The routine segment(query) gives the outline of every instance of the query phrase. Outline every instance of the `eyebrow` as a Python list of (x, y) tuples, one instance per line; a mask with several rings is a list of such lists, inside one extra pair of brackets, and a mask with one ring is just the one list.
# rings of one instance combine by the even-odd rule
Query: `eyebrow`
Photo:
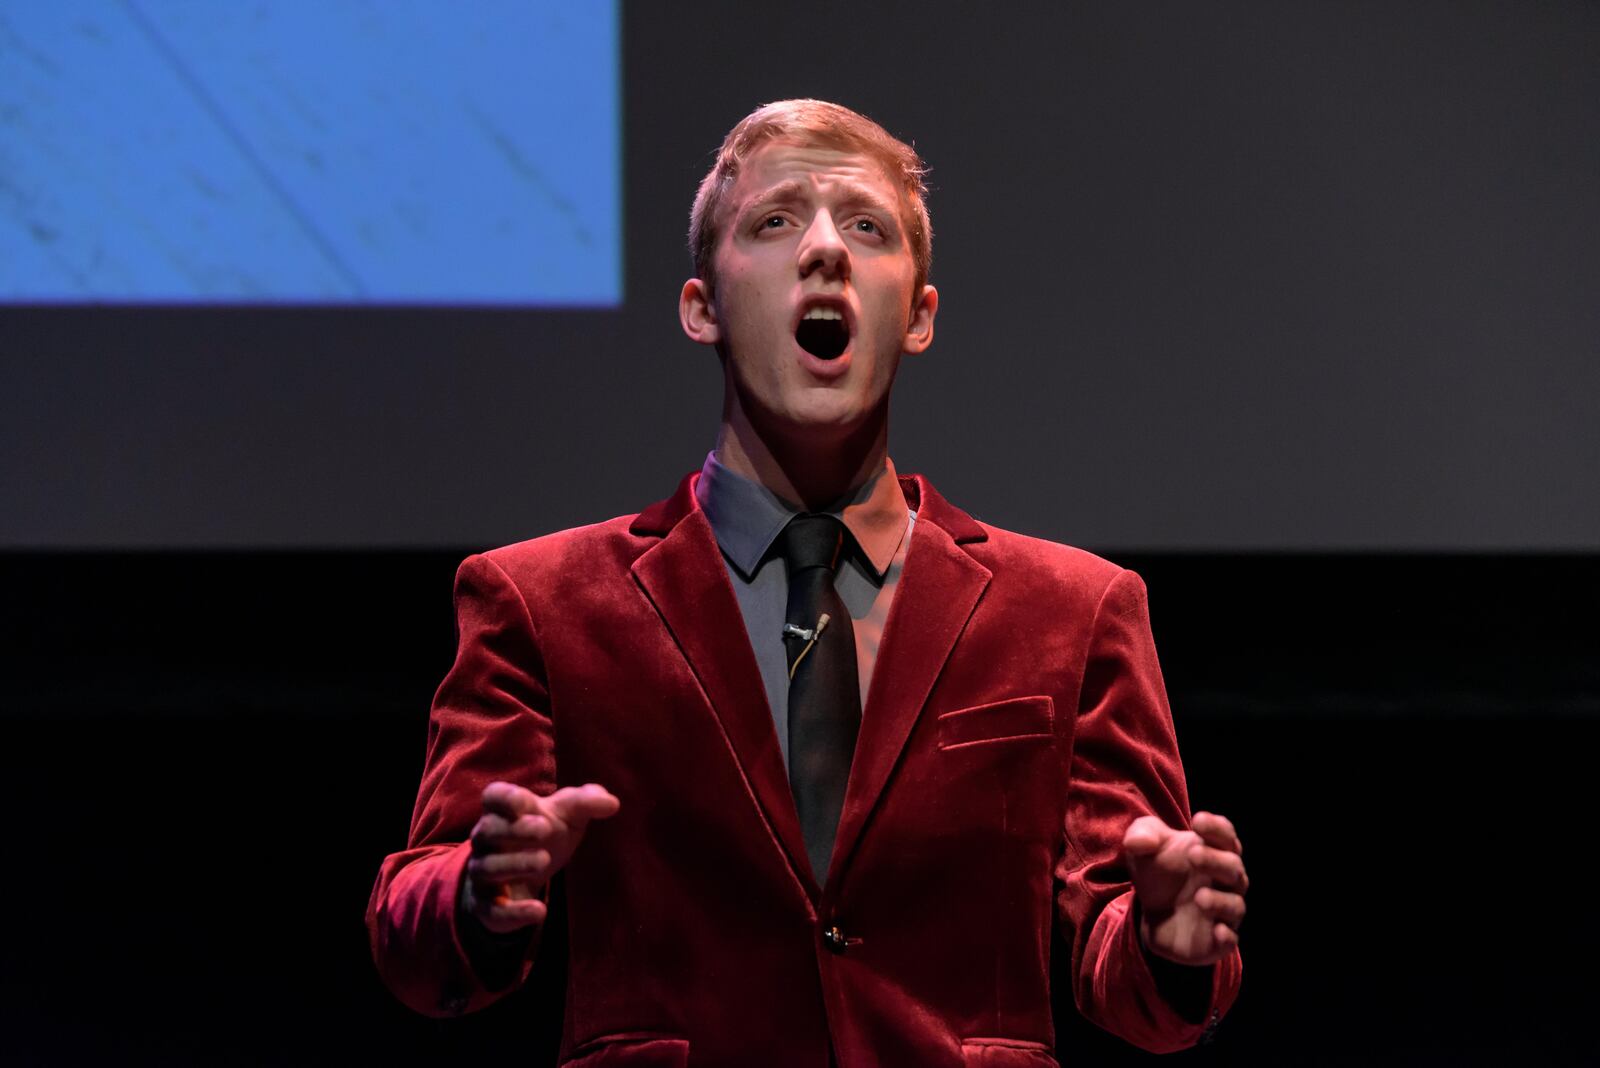
[[(776, 184), (746, 201), (745, 213), (766, 204), (809, 200), (809, 192), (803, 183), (792, 179)], [(886, 202), (876, 195), (860, 187), (848, 186), (841, 202), (847, 206), (865, 206), (885, 214), (897, 222), (899, 218), (898, 208)]]

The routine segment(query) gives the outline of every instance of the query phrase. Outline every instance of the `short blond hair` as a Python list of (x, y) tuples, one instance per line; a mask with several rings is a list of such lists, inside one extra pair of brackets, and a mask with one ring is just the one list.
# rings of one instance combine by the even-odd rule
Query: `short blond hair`
[(725, 137), (713, 165), (701, 181), (691, 211), (688, 240), (696, 275), (714, 289), (714, 254), (721, 235), (723, 201), (736, 180), (743, 163), (760, 146), (772, 140), (785, 139), (860, 153), (880, 164), (901, 189), (907, 217), (902, 221), (908, 231), (916, 272), (913, 300), (927, 281), (931, 265), (932, 228), (926, 202), (928, 191), (924, 179), (928, 169), (912, 146), (896, 138), (871, 119), (839, 104), (813, 99), (791, 99), (764, 104), (741, 120)]

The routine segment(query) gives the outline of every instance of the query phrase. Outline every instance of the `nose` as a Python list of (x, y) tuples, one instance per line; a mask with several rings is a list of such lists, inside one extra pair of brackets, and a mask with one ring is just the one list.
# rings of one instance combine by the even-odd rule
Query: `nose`
[(806, 278), (819, 273), (824, 279), (843, 281), (850, 277), (850, 260), (848, 247), (834, 224), (829, 211), (818, 211), (804, 235), (799, 247), (800, 277)]

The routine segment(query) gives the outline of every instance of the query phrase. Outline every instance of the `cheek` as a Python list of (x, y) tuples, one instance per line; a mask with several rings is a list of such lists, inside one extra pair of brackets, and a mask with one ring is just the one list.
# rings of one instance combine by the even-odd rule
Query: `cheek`
[(721, 308), (724, 323), (737, 334), (748, 337), (783, 330), (786, 312), (777, 305), (781, 302), (760, 285), (749, 282), (729, 287), (725, 292)]
[(896, 271), (889, 277), (885, 278), (877, 288), (878, 295), (872, 303), (870, 313), (874, 326), (872, 332), (875, 337), (882, 339), (893, 337), (898, 345), (910, 325), (913, 282), (911, 274)]
[(909, 319), (909, 309), (898, 303), (885, 303), (874, 317), (874, 325), (870, 334), (873, 349), (880, 353), (898, 353), (902, 350)]

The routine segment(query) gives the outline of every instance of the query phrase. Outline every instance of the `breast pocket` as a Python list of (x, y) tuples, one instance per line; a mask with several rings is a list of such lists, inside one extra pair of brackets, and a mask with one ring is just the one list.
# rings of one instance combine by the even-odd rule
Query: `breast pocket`
[(1053, 738), (1053, 701), (1048, 695), (1013, 698), (946, 713), (938, 717), (938, 749), (949, 750), (970, 746), (1047, 741)]

